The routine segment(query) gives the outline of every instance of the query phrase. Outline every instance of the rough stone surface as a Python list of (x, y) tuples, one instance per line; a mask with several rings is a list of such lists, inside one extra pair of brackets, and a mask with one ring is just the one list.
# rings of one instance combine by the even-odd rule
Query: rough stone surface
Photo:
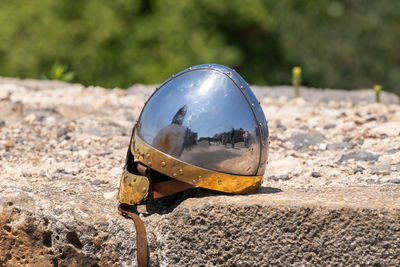
[[(311, 145), (316, 145), (321, 143), (327, 138), (321, 134), (317, 132), (310, 132), (308, 133), (301, 133), (295, 134), (288, 139), (288, 141), (292, 143), (295, 150), (299, 150), (306, 149)], [(304, 130), (304, 126), (303, 129), (300, 126), (300, 129)], [(306, 130), (309, 128), (305, 129)]]
[[(293, 99), (275, 88), (256, 88), (255, 92), (269, 121), (271, 142), (269, 163), (259, 194), (244, 196), (220, 194), (202, 189), (192, 189), (138, 208), (147, 230), (152, 266), (193, 266), (344, 265), (366, 265), (399, 266), (400, 242), (400, 186), (399, 181), (400, 150), (392, 150), (399, 147), (400, 136), (396, 135), (396, 122), (400, 122), (400, 109), (398, 98), (391, 95), (382, 94), (383, 104), (373, 103), (373, 95), (353, 92), (301, 90), (305, 98)], [(117, 213), (117, 192), (131, 129), (145, 101), (155, 88), (139, 85), (126, 91), (118, 89), (111, 90), (57, 82), (0, 78), (0, 117), (4, 122), (0, 128), (0, 266), (136, 266), (136, 243), (133, 223)], [(326, 149), (328, 144), (352, 141), (358, 145), (347, 149), (346, 153), (365, 151), (380, 156), (372, 161), (359, 161), (353, 156), (337, 164), (344, 151)], [(290, 138), (301, 134), (305, 145), (298, 150)], [(393, 131), (384, 136), (383, 124), (391, 126)], [(390, 168), (388, 175), (373, 171), (379, 168)], [(322, 174), (317, 180), (310, 175), (311, 170)], [(311, 136), (317, 136), (316, 141), (304, 142)], [(363, 172), (355, 172), (355, 168), (362, 168)]]
[(354, 144), (346, 142), (341, 142), (343, 143), (338, 143), (328, 144), (327, 146), (327, 150), (338, 150), (342, 149), (346, 150), (350, 149), (354, 147)]
[[(164, 252), (161, 262), (167, 266), (209, 265), (214, 266), (245, 266), (306, 265), (311, 266), (322, 265), (326, 266), (341, 265), (373, 265), (390, 266), (399, 264), (398, 255), (400, 251), (399, 236), (399, 209), (391, 210), (377, 209), (365, 206), (370, 200), (359, 201), (347, 194), (336, 192), (315, 193), (312, 197), (309, 193), (288, 192), (280, 194), (261, 195), (257, 198), (251, 197), (208, 197), (201, 200), (189, 199), (168, 216), (176, 224), (164, 223), (159, 226), (160, 232), (164, 233), (164, 242), (159, 249)], [(356, 190), (356, 197), (366, 197), (365, 192), (361, 194)], [(350, 205), (343, 205), (343, 201), (355, 201)], [(388, 201), (389, 207), (393, 207), (394, 202)], [(308, 201), (298, 201), (305, 196)]]
[(380, 156), (366, 151), (356, 151), (346, 154), (342, 155), (340, 159), (339, 160), (340, 163), (346, 161), (350, 159), (354, 159), (356, 161), (376, 161), (379, 157)]

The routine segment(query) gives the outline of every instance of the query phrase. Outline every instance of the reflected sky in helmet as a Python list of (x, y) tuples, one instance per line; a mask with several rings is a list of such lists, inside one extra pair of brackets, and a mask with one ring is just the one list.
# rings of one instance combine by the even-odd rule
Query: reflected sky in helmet
[(249, 105), (239, 88), (234, 84), (232, 80), (225, 75), (217, 71), (209, 70), (197, 70), (188, 72), (176, 77), (165, 84), (151, 97), (142, 113), (139, 133), (145, 141), (151, 144), (154, 138), (160, 130), (169, 125), (176, 114), (183, 106), (187, 105), (187, 111), (184, 119), (182, 125), (187, 127), (193, 132), (198, 133), (198, 138), (205, 137), (211, 137), (215, 134), (219, 134), (231, 131), (232, 128), (237, 130), (241, 128), (253, 133), (256, 126), (256, 121)]
[[(242, 78), (227, 67), (222, 68), (218, 65), (210, 65), (206, 67), (195, 67), (187, 69), (168, 80), (150, 97), (141, 114), (136, 130), (141, 139), (156, 149), (165, 153), (172, 157), (196, 166), (208, 169), (227, 173), (245, 175), (254, 175), (258, 173), (262, 150), (260, 131), (253, 108), (244, 95), (252, 91), (246, 84), (242, 87), (246, 92), (242, 91), (232, 79)], [(247, 145), (245, 145), (243, 134), (248, 131)], [(256, 108), (258, 102), (252, 102)]]

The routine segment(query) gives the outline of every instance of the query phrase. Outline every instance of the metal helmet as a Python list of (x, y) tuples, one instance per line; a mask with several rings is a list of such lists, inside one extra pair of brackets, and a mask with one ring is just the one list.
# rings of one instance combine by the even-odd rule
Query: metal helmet
[(132, 205), (150, 197), (161, 197), (194, 186), (230, 193), (254, 193), (259, 189), (265, 169), (268, 155), (268, 126), (260, 104), (248, 85), (236, 71), (222, 65), (206, 64), (188, 68), (171, 77), (159, 86), (146, 103), (133, 130), (126, 162), (121, 181), (119, 196), (120, 202)]

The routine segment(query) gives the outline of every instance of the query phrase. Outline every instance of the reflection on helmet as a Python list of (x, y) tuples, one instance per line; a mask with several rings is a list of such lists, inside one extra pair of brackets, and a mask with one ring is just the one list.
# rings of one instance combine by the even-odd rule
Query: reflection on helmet
[[(160, 196), (193, 186), (197, 186), (230, 193), (249, 193), (256, 192), (260, 186), (268, 154), (268, 131), (267, 122), (260, 105), (247, 83), (233, 70), (225, 66), (212, 64), (214, 65), (201, 65), (189, 68), (173, 76), (162, 84), (152, 95), (143, 109), (138, 122), (134, 128), (120, 189), (120, 203), (134, 204), (154, 193), (154, 197), (161, 191)], [(147, 167), (146, 173), (138, 173), (136, 169), (137, 164)]]

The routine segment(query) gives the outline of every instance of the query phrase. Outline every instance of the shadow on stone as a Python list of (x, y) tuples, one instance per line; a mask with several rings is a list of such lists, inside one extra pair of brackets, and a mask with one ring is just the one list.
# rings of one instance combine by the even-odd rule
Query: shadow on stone
[(268, 187), (261, 186), (261, 188), (259, 190), (258, 194), (271, 194), (283, 192), (282, 190), (278, 188)]
[[(144, 216), (150, 216), (155, 213), (160, 214), (165, 214), (171, 212), (185, 200), (191, 198), (202, 198), (212, 196), (237, 196), (241, 194), (234, 194), (221, 192), (207, 189), (203, 188), (192, 188), (187, 190), (186, 190), (173, 195), (158, 199), (152, 201), (146, 204), (146, 208), (147, 212)], [(262, 186), (259, 190), (259, 192), (253, 195), (260, 194), (270, 194), (282, 192), (282, 190), (277, 188), (267, 187)]]
[(210, 196), (231, 195), (235, 195), (227, 193), (201, 188), (191, 188), (173, 195), (154, 200), (146, 204), (147, 214), (142, 214), (145, 216), (149, 216), (155, 213), (160, 214), (164, 214), (172, 212), (178, 205), (187, 199), (192, 198), (201, 198)]

